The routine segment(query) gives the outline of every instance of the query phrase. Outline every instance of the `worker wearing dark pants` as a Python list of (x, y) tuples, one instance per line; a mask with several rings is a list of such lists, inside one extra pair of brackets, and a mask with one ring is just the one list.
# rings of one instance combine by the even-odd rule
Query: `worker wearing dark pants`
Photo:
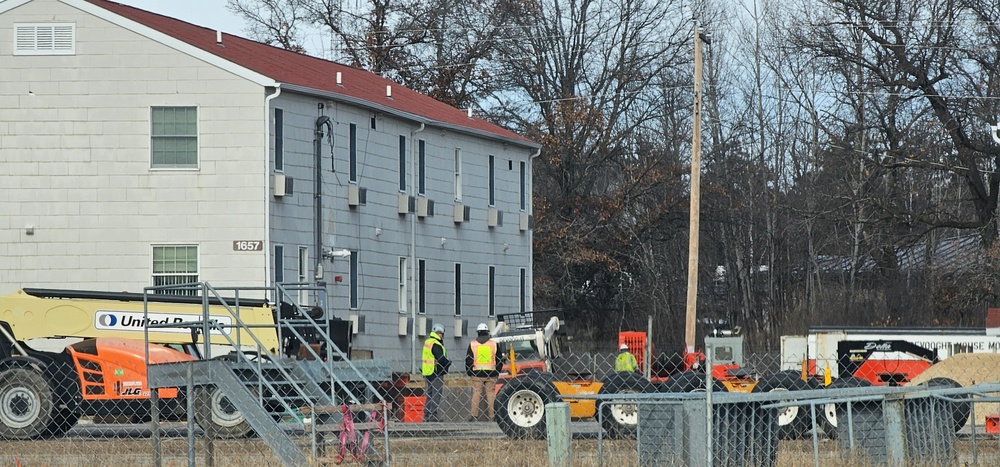
[(429, 337), (425, 342), (422, 353), (422, 373), (426, 381), (424, 415), (424, 421), (429, 422), (441, 421), (439, 412), (441, 395), (443, 388), (443, 377), (447, 372), (450, 366), (450, 362), (446, 356), (446, 351), (442, 341), (444, 327), (440, 324), (435, 324)]

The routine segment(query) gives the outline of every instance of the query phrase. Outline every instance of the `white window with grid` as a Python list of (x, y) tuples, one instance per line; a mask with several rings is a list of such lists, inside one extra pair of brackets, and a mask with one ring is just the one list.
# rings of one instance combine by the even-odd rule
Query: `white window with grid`
[[(183, 284), (191, 284), (199, 282), (198, 267), (198, 247), (194, 245), (153, 245), (152, 250), (152, 285), (157, 286), (173, 286)], [(179, 289), (165, 289), (157, 292), (162, 294), (185, 295), (198, 295), (198, 290), (194, 288)]]
[(14, 55), (75, 55), (75, 23), (14, 23)]
[(198, 168), (198, 113), (196, 107), (151, 107), (151, 168)]

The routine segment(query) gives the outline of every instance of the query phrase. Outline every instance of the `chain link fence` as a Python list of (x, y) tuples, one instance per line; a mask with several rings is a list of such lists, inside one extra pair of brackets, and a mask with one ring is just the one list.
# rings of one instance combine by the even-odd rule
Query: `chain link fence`
[[(702, 361), (696, 371), (684, 371), (681, 355), (661, 355), (635, 372), (615, 372), (616, 354), (589, 353), (563, 356), (543, 370), (515, 360), (515, 376), (505, 375), (495, 382), (469, 377), (458, 359), (444, 378), (437, 423), (426, 421), (426, 383), (421, 375), (410, 375), (410, 361), (371, 362), (371, 386), (347, 378), (331, 387), (288, 389), (239, 378), (239, 366), (222, 358), (156, 367), (157, 355), (149, 356), (157, 394), (155, 407), (149, 397), (100, 402), (101, 391), (142, 396), (144, 368), (112, 367), (121, 378), (110, 388), (99, 380), (109, 362), (94, 359), (103, 349), (76, 346), (54, 355), (43, 373), (29, 365), (0, 368), (0, 465), (319, 465), (345, 463), (406, 465), (491, 463), (497, 465), (543, 465), (548, 463), (545, 405), (554, 402), (569, 401), (572, 465), (878, 465), (905, 462), (911, 465), (997, 465), (1000, 461), (1000, 413), (996, 372), (992, 354), (949, 364), (950, 358), (897, 388), (895, 378), (862, 371), (855, 376), (815, 374), (784, 368), (777, 355), (747, 355), (742, 363)], [(331, 393), (327, 404), (303, 403), (297, 391)], [(880, 372), (904, 367), (911, 360), (882, 361)]]

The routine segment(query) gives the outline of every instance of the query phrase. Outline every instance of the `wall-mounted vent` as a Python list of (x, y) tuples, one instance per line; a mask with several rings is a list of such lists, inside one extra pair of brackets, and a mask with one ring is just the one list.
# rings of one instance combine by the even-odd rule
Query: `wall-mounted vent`
[(367, 204), (367, 189), (360, 187), (356, 185), (348, 185), (348, 205), (351, 207), (355, 207), (365, 205)]
[(356, 335), (360, 333), (365, 334), (365, 317), (357, 314), (352, 314), (348, 316), (352, 324), (352, 334)]
[(416, 214), (420, 217), (430, 217), (434, 216), (434, 209), (435, 205), (434, 201), (426, 198), (421, 197), (417, 199)]
[(428, 319), (425, 317), (418, 317), (417, 320), (417, 335), (420, 337), (426, 337), (428, 334)]
[(460, 338), (468, 335), (468, 320), (464, 319), (456, 318), (454, 321), (454, 327), (452, 333), (454, 338)]
[(402, 215), (415, 212), (416, 206), (416, 199), (412, 196), (404, 194), (399, 194), (398, 197), (397, 208), (398, 206), (398, 213)]
[(273, 174), (273, 189), (275, 197), (279, 197), (292, 196), (294, 193), (294, 179), (285, 175), (285, 174)]
[(453, 218), (455, 223), (469, 222), (471, 213), (471, 208), (462, 204), (454, 204)]
[(13, 54), (18, 55), (75, 55), (75, 23), (14, 23), (15, 44)]
[(519, 216), (519, 228), (521, 231), (534, 230), (534, 220), (533, 215), (523, 212)]
[(487, 212), (487, 223), (488, 227), (497, 227), (503, 225), (503, 212), (495, 208), (489, 208)]
[(398, 336), (405, 336), (409, 335), (411, 323), (409, 319), (405, 316), (399, 316), (398, 321)]

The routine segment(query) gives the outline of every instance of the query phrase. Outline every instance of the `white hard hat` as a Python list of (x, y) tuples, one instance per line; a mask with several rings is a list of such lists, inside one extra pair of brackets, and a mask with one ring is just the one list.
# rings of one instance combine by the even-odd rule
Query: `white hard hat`
[(439, 324), (434, 324), (431, 331), (439, 334), (443, 334), (445, 332), (445, 328), (442, 324), (438, 323)]
[(620, 350), (628, 350), (628, 348), (627, 344), (624, 343), (620, 345)]
[(486, 323), (480, 323), (477, 327), (477, 331), (489, 331), (489, 329)]

